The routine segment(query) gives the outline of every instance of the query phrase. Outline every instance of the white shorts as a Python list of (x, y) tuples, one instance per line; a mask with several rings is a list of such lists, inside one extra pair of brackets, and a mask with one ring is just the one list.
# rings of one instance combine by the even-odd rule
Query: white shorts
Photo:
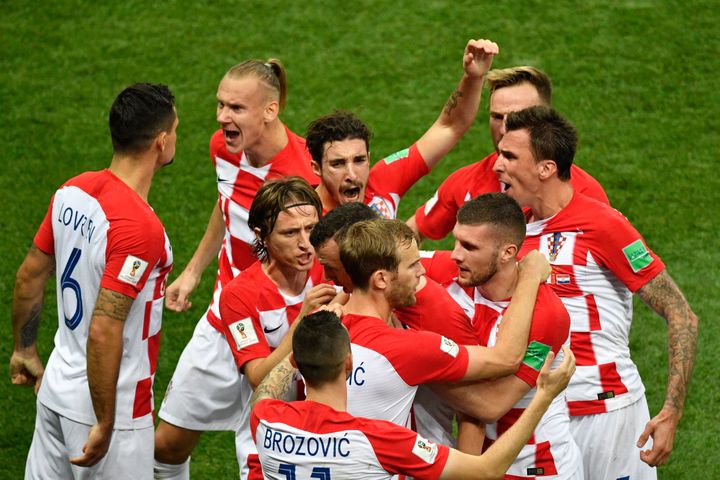
[[(640, 450), (636, 443), (650, 418), (646, 400), (644, 396), (639, 400), (624, 408), (604, 413), (570, 417), (570, 430), (582, 453), (586, 479), (608, 479), (655, 480), (657, 476), (656, 468), (649, 466), (640, 459)], [(649, 439), (643, 450), (651, 448), (653, 439)]]
[(201, 431), (236, 431), (241, 421), (241, 414), (243, 402), (241, 392), (241, 374), (238, 369), (231, 351), (223, 334), (214, 328), (203, 315), (196, 326), (192, 337), (180, 356), (175, 371), (166, 391), (159, 413), (161, 419), (173, 425), (187, 429)]
[(35, 429), (26, 464), (25, 479), (115, 479), (152, 480), (153, 473), (154, 429), (150, 427), (132, 430), (113, 430), (112, 436), (108, 452), (104, 458), (95, 466), (87, 468), (70, 464), (69, 459), (80, 456), (92, 426), (76, 422), (60, 415), (36, 401), (37, 409)]

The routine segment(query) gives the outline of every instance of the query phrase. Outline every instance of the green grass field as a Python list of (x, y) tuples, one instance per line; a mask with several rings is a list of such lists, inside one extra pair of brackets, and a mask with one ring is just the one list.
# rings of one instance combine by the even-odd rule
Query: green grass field
[[(501, 48), (495, 67), (531, 64), (543, 68), (554, 80), (556, 107), (577, 125), (581, 139), (577, 162), (603, 184), (614, 206), (627, 216), (666, 263), (700, 319), (700, 337), (692, 385), (670, 463), (658, 471), (662, 479), (719, 479), (720, 388), (712, 350), (720, 342), (718, 326), (712, 319), (719, 310), (717, 241), (720, 182), (715, 174), (720, 124), (718, 13), (715, 2), (689, 1), (486, 2), (381, 0), (356, 2), (214, 2), (208, 7), (180, 0), (164, 2), (30, 2), (7, 0), (0, 4), (0, 123), (3, 254), (0, 258), (0, 296), (7, 320), (0, 325), (0, 359), (9, 360), (12, 348), (10, 309), (14, 277), (57, 185), (79, 172), (104, 168), (112, 157), (106, 115), (114, 96), (126, 85), (137, 81), (166, 82), (176, 93), (180, 122), (176, 164), (157, 175), (150, 198), (174, 245), (176, 274), (185, 266), (203, 232), (216, 195), (213, 169), (207, 153), (208, 136), (216, 129), (214, 97), (218, 81), (228, 67), (246, 58), (282, 58), (288, 70), (289, 100), (283, 119), (300, 134), (310, 120), (337, 107), (356, 111), (374, 130), (373, 159), (410, 145), (433, 122), (461, 74), (461, 52), (469, 37), (492, 38)], [(34, 397), (31, 391), (11, 386), (5, 369), (5, 381), (0, 382), (0, 478), (21, 478), (34, 424)], [(651, 412), (656, 413), (664, 398), (667, 359), (664, 322), (638, 302), (630, 345), (647, 387)], [(166, 314), (155, 391), (158, 404), (180, 353), (210, 297), (214, 271), (209, 268), (187, 314)], [(475, 125), (454, 151), (404, 198), (400, 218), (407, 218), (450, 171), (485, 156), (491, 149), (485, 103)], [(192, 459), (193, 478), (233, 478), (237, 473), (232, 434), (205, 434)], [(54, 284), (47, 292), (39, 345), (43, 359), (49, 355), (57, 320)], [(448, 240), (430, 246), (450, 247)]]

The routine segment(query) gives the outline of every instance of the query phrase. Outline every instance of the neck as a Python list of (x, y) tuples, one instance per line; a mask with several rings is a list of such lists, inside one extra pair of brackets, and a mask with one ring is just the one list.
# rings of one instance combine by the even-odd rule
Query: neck
[(491, 301), (502, 301), (512, 297), (517, 284), (519, 273), (517, 264), (514, 258), (505, 265), (488, 281), (477, 287), (482, 296)]
[(355, 288), (347, 303), (343, 309), (343, 313), (375, 317), (381, 319), (390, 325), (390, 317), (392, 308), (385, 298), (382, 292), (370, 290), (366, 291)]
[(261, 263), (262, 268), (265, 273), (277, 286), (282, 291), (293, 296), (299, 295), (304, 289), (307, 281), (308, 272), (294, 269), (279, 264), (271, 259), (270, 261)]
[(262, 167), (270, 163), (277, 154), (284, 149), (288, 142), (288, 137), (284, 126), (279, 119), (274, 119), (267, 127), (264, 131), (260, 140), (256, 145), (246, 148), (244, 152), (250, 164), (255, 167)]
[(146, 202), (149, 194), (153, 176), (156, 170), (155, 162), (151, 160), (147, 154), (143, 154), (135, 156), (131, 155), (124, 155), (114, 154), (108, 170), (116, 176), (133, 190)]
[(346, 382), (344, 377), (340, 377), (332, 383), (328, 383), (318, 388), (307, 385), (307, 390), (306, 399), (315, 402), (325, 404), (338, 411), (347, 411), (347, 391)]
[(567, 206), (571, 200), (573, 195), (573, 189), (570, 181), (564, 181), (554, 178), (553, 180), (549, 180), (537, 194), (534, 202), (530, 206), (532, 214), (530, 221), (534, 221), (543, 220), (551, 217)]

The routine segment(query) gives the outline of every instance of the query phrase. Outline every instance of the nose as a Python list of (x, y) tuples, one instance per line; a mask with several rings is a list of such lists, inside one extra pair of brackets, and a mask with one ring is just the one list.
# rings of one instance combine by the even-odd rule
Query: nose
[(500, 153), (497, 158), (493, 166), (493, 171), (496, 173), (500, 173), (504, 172), (504, 162), (505, 160), (502, 154), (503, 153)]
[(425, 275), (426, 271), (422, 262), (418, 262), (417, 275), (417, 277), (421, 277), (421, 276)]
[(216, 119), (218, 123), (226, 123), (229, 121), (228, 118), (228, 110), (226, 107), (222, 107), (218, 106), (216, 114)]
[(507, 131), (506, 126), (506, 118), (503, 118), (499, 131), (501, 138), (505, 135)]
[(452, 260), (456, 263), (460, 263), (462, 259), (462, 258), (459, 245), (457, 241), (456, 242), (451, 253), (451, 260)]
[(312, 248), (309, 240), (310, 232), (309, 232), (305, 230), (301, 230), (298, 240), (298, 243), (301, 250), (308, 250)]
[(358, 178), (357, 171), (355, 166), (353, 162), (352, 161), (347, 164), (346, 172), (346, 176), (349, 180), (354, 181)]

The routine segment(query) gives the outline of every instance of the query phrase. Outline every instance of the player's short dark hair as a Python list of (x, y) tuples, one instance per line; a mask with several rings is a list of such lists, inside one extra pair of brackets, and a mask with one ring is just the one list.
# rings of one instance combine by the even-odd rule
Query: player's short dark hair
[(397, 245), (410, 245), (415, 239), (414, 233), (405, 223), (399, 220), (389, 220), (380, 219), (361, 221), (349, 227), (339, 241), (340, 259), (345, 270), (356, 288), (367, 290), (370, 278), (375, 271), (383, 269), (392, 272), (397, 272), (400, 261)]
[(487, 79), (488, 88), (491, 96), (496, 91), (503, 88), (519, 85), (527, 83), (533, 86), (536, 90), (541, 101), (548, 106), (552, 104), (552, 83), (548, 75), (540, 69), (530, 66), (518, 66), (502, 69), (494, 69), (488, 72)]
[(535, 106), (519, 111), (509, 113), (506, 118), (506, 128), (507, 132), (524, 129), (528, 130), (531, 146), (531, 150), (535, 161), (546, 160), (552, 160), (557, 164), (558, 178), (565, 181), (570, 180), (571, 168), (577, 147), (578, 137), (574, 126), (551, 107), (543, 106)]
[(462, 225), (483, 225), (488, 224), (492, 225), (497, 233), (497, 239), (499, 243), (509, 242), (520, 248), (526, 235), (526, 223), (524, 215), (520, 206), (514, 199), (503, 193), (487, 193), (479, 196), (465, 203), (458, 211), (457, 222)]
[(264, 242), (273, 230), (279, 214), (295, 206), (306, 205), (313, 207), (317, 211), (318, 219), (322, 214), (322, 206), (321, 201), (317, 193), (302, 177), (291, 176), (280, 179), (265, 182), (258, 191), (250, 207), (248, 218), (248, 225), (251, 230), (259, 229), (259, 237), (254, 240), (253, 251), (261, 261), (267, 260), (267, 251)]
[(311, 122), (307, 129), (306, 136), (306, 145), (313, 160), (322, 168), (322, 159), (326, 143), (331, 142), (354, 139), (359, 139), (364, 141), (367, 149), (369, 152), (369, 142), (371, 135), (369, 129), (365, 123), (349, 111), (336, 110)]
[(379, 217), (375, 211), (364, 203), (356, 202), (346, 204), (340, 205), (329, 212), (323, 217), (313, 229), (310, 236), (310, 242), (316, 250), (323, 246), (326, 242), (338, 234), (339, 231), (348, 227), (360, 221), (367, 220), (378, 219)]
[(109, 113), (109, 124), (113, 148), (114, 152), (121, 154), (136, 154), (145, 151), (160, 132), (170, 132), (176, 118), (175, 99), (168, 86), (159, 84), (139, 83), (127, 87), (115, 98)]
[(337, 378), (344, 367), (344, 361), (350, 349), (350, 343), (349, 334), (336, 315), (332, 312), (321, 310), (306, 316), (299, 323), (292, 337), (293, 355), (299, 371), (309, 386), (318, 387)]

